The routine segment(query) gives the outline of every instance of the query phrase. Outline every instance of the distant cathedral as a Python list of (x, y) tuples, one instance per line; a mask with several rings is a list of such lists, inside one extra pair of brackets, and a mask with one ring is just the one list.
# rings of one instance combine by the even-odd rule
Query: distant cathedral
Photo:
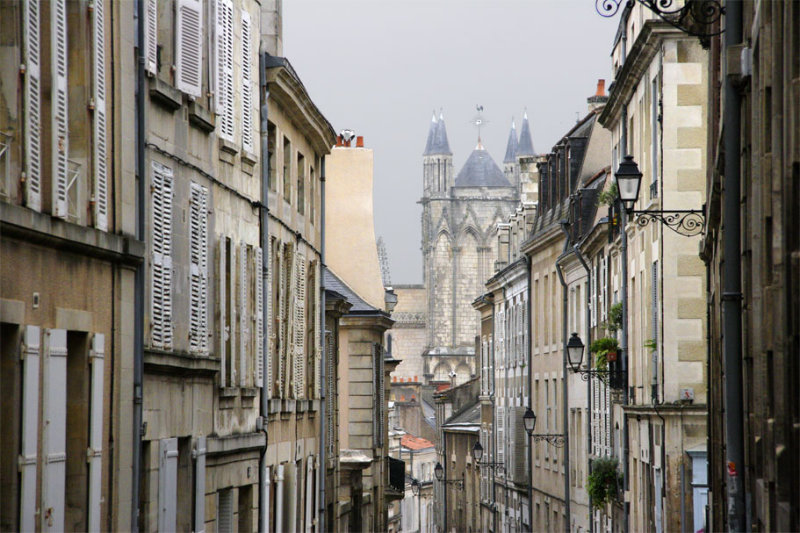
[(519, 157), (535, 155), (527, 115), (523, 119), (519, 139), (513, 121), (501, 170), (480, 140), (456, 176), (453, 171), (453, 155), (449, 145), (444, 118), (433, 114), (423, 157), (422, 237), (423, 267), (423, 285), (426, 298), (426, 349), (422, 354), (423, 376), (426, 384), (463, 383), (476, 374), (475, 338), (479, 333), (479, 316), (470, 304), (485, 291), (484, 283), (494, 274), (494, 263), (497, 257), (496, 225), (506, 221), (519, 205), (521, 193)]

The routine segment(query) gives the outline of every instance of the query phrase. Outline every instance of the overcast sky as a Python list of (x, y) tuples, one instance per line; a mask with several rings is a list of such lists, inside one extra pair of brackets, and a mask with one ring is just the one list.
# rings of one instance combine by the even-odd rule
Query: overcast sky
[(443, 108), (456, 174), (476, 144), (477, 133), (472, 123), (478, 103), (484, 107), (483, 143), (498, 164), (502, 163), (512, 116), (518, 124), (526, 107), (531, 124), (535, 151), (547, 152), (587, 109), (586, 98), (595, 93), (597, 79), (610, 79), (610, 52), (618, 18), (606, 19), (597, 14), (592, 0), (283, 0), (284, 55), (289, 58), (315, 102), (337, 132), (349, 127), (365, 137), (365, 145), (373, 149), (375, 162), (374, 187), (376, 234), (386, 241), (393, 284), (421, 283), (420, 220), (421, 208), (417, 203), (422, 193), (422, 154), (433, 109)]

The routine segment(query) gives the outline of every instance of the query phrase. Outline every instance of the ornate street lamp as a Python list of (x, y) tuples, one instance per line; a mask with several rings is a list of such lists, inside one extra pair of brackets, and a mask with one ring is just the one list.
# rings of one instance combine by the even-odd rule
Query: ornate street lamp
[(434, 469), (434, 473), (437, 480), (446, 484), (453, 484), (457, 485), (461, 489), (463, 489), (463, 479), (444, 479), (444, 470), (441, 464), (438, 461)]
[(481, 467), (487, 467), (499, 470), (501, 474), (504, 470), (504, 462), (481, 462), (481, 459), (483, 456), (484, 451), (480, 441), (476, 441), (472, 449), (472, 455), (475, 462), (476, 466)]
[(645, 227), (654, 220), (659, 221), (677, 233), (684, 236), (695, 236), (703, 232), (705, 225), (705, 214), (703, 210), (646, 210), (640, 211), (634, 210), (634, 205), (638, 198), (641, 182), (642, 174), (639, 170), (638, 166), (631, 155), (627, 155), (619, 166), (615, 176), (620, 198), (627, 214), (635, 216), (635, 223), (640, 227)]
[(577, 333), (572, 333), (572, 334), (567, 344), (567, 349), (568, 361), (573, 372), (577, 372), (582, 362), (584, 349), (584, 345)]
[(420, 484), (418, 480), (417, 479), (413, 479), (411, 485), (412, 493), (414, 496), (418, 496), (420, 491)]
[(526, 431), (531, 439), (535, 441), (545, 441), (557, 447), (563, 447), (565, 440), (564, 434), (535, 434), (533, 433), (535, 426), (536, 416), (529, 406), (523, 416), (523, 423)]
[(569, 363), (571, 371), (580, 375), (583, 381), (588, 381), (592, 376), (596, 376), (613, 388), (616, 388), (618, 380), (614, 379), (625, 374), (625, 370), (597, 369), (582, 369), (581, 366), (583, 355), (584, 345), (577, 333), (572, 333), (567, 345), (567, 350)]

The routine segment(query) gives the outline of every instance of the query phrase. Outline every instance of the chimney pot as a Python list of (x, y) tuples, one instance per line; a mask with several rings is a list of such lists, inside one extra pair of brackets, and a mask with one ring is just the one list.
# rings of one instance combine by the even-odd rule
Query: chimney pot
[(356, 147), (364, 148), (364, 137), (362, 136), (357, 136), (356, 141)]
[(597, 83), (596, 97), (597, 96), (605, 96), (605, 79), (599, 79)]
[(337, 137), (336, 144), (337, 147), (342, 147), (343, 145), (343, 138), (341, 134), (340, 133)]

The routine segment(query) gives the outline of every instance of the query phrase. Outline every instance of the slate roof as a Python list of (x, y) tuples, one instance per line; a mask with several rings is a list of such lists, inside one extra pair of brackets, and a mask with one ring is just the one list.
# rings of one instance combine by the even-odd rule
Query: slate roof
[(509, 134), (509, 138), (507, 143), (507, 147), (503, 163), (515, 163), (517, 153), (518, 143), (515, 124), (512, 118), (511, 130)]
[(383, 311), (372, 306), (365, 301), (343, 281), (334, 274), (328, 268), (324, 268), (324, 281), (326, 290), (331, 290), (344, 296), (348, 302), (353, 305), (348, 313), (383, 313)]
[(442, 112), (436, 120), (435, 113), (430, 127), (424, 155), (452, 155), (447, 135), (445, 123)]
[(455, 182), (455, 187), (510, 187), (512, 186), (503, 173), (480, 142), (470, 155), (462, 168), (457, 175)]
[(446, 428), (457, 428), (466, 426), (479, 425), (481, 421), (481, 407), (479, 402), (477, 402), (472, 405), (447, 421), (443, 426)]
[(526, 112), (523, 117), (522, 126), (516, 154), (518, 156), (532, 156), (536, 155), (534, 151), (528, 118)]

